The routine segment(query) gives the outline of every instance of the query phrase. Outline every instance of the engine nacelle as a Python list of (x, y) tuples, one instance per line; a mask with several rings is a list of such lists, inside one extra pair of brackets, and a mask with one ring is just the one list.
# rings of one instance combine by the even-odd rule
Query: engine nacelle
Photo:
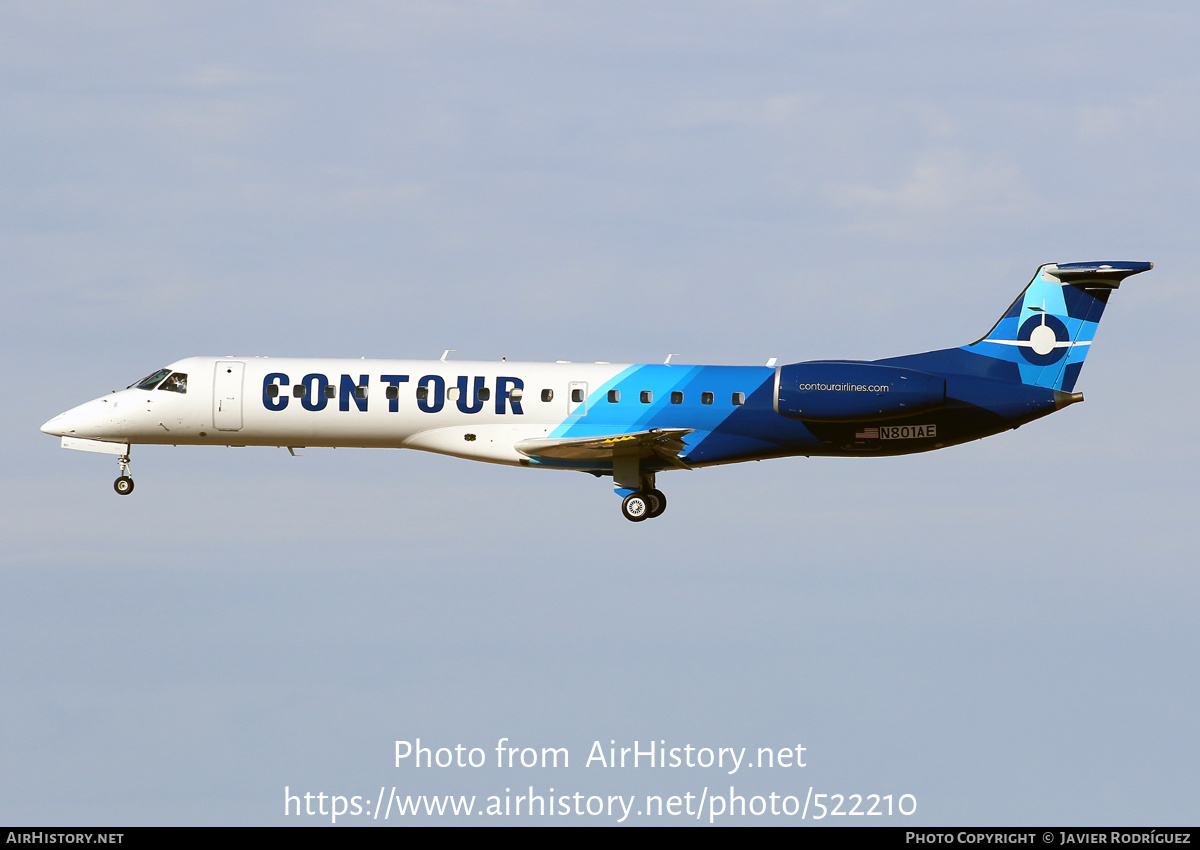
[(938, 408), (945, 404), (946, 383), (944, 378), (917, 370), (852, 361), (813, 361), (779, 367), (776, 377), (775, 410), (782, 415), (805, 420), (839, 422), (849, 422), (910, 415)]

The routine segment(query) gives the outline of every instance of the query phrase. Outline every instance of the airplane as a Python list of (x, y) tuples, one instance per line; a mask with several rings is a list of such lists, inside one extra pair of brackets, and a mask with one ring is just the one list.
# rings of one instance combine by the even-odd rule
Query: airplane
[(625, 518), (637, 522), (663, 514), (667, 497), (655, 486), (658, 472), (789, 456), (890, 456), (935, 450), (1007, 431), (1084, 399), (1074, 388), (1110, 294), (1125, 278), (1154, 268), (1150, 262), (1081, 262), (1042, 265), (1018, 298), (982, 338), (960, 347), (871, 361), (831, 360), (760, 366), (684, 365), (667, 361), (662, 364), (448, 361), (449, 350), (436, 361), (210, 357), (188, 357), (157, 370), (140, 381), (55, 416), (40, 429), (61, 439), (62, 447), (117, 455), (120, 475), (113, 484), (118, 495), (133, 493), (129, 451), (134, 444), (247, 446), (304, 447), (408, 448), (512, 466), (580, 471), (612, 479)]

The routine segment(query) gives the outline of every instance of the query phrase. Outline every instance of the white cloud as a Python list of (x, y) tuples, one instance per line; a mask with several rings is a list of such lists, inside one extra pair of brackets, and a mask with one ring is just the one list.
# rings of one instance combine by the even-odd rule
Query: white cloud
[(950, 217), (991, 217), (1016, 215), (1031, 206), (1035, 198), (1018, 167), (995, 160), (974, 163), (959, 151), (949, 150), (925, 155), (916, 163), (905, 177), (891, 186), (852, 184), (833, 187), (829, 193), (835, 206), (859, 212), (871, 224), (891, 232), (908, 232), (930, 221), (941, 222)]

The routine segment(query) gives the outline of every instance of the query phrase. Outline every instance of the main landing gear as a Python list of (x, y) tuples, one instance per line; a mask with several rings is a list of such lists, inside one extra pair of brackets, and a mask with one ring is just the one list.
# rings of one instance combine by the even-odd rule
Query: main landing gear
[(622, 502), (621, 509), (624, 516), (631, 521), (636, 522), (660, 516), (665, 510), (667, 501), (665, 495), (657, 489), (635, 491), (625, 496)]
[(134, 490), (134, 482), (132, 478), (128, 473), (129, 471), (130, 459), (128, 453), (117, 458), (121, 475), (114, 481), (114, 489), (120, 495), (129, 495)]
[(624, 492), (621, 509), (626, 519), (636, 522), (660, 516), (665, 510), (667, 501), (665, 495), (655, 487), (655, 473), (651, 471), (644, 471), (641, 466), (641, 459), (635, 454), (617, 455), (613, 457), (613, 478), (619, 494)]

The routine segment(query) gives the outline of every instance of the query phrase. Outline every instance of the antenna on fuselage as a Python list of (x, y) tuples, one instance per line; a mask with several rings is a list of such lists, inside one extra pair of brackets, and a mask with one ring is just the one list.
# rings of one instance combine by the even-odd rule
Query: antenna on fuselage
[(676, 353), (668, 354), (664, 362), (664, 365), (670, 365), (671, 359), (675, 356), (680, 356)]
[(439, 358), (441, 362), (445, 362), (447, 357), (449, 353), (456, 351), (455, 349), (446, 349), (443, 353), (441, 357)]

